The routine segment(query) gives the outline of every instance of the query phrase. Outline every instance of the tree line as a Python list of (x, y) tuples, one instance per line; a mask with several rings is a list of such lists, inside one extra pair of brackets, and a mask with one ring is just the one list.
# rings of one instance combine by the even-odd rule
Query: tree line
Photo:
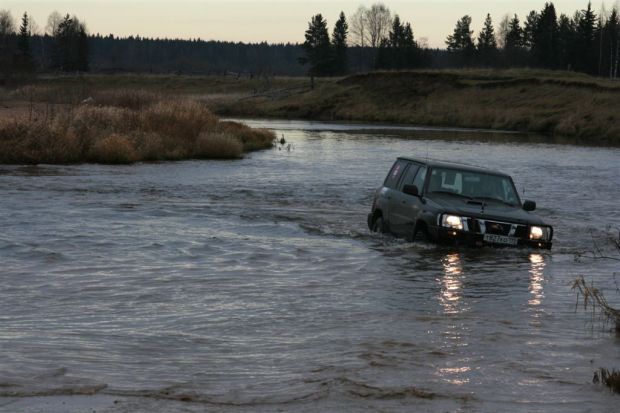
[(613, 8), (609, 13), (602, 12), (597, 16), (589, 2), (585, 10), (576, 11), (572, 17), (562, 14), (558, 16), (553, 3), (547, 3), (540, 12), (532, 11), (527, 15), (523, 25), (516, 14), (511, 17), (506, 16), (499, 25), (499, 30), (496, 34), (490, 15), (487, 15), (483, 28), (476, 39), (473, 38), (473, 32), (470, 28), (471, 17), (466, 15), (458, 21), (453, 33), (446, 40), (447, 48), (457, 64), (464, 66), (502, 67), (537, 67), (556, 70), (574, 70), (592, 75), (607, 76), (613, 79), (618, 78), (618, 68), (620, 57), (620, 21), (617, 8)]
[[(26, 11), (23, 15), (18, 29), (9, 11), (0, 10), (0, 71), (6, 81), (16, 74), (22, 76), (30, 74), (41, 68), (65, 71), (89, 71), (89, 40), (85, 24), (76, 17), (68, 14), (62, 16), (56, 12), (51, 14), (48, 20), (47, 32), (44, 37), (36, 35), (37, 25), (29, 16)], [(35, 51), (38, 42), (43, 45)]]
[[(540, 12), (533, 10), (527, 15), (523, 25), (517, 15), (505, 16), (496, 32), (491, 16), (487, 14), (482, 30), (475, 36), (471, 29), (472, 19), (468, 14), (457, 21), (453, 33), (446, 38), (447, 54), (440, 50), (432, 50), (415, 40), (410, 22), (402, 22), (398, 14), (393, 16), (385, 5), (378, 3), (368, 8), (361, 6), (351, 18), (351, 40), (338, 50), (341, 56), (347, 53), (346, 44), (357, 46), (360, 59), (367, 61), (371, 56), (373, 69), (405, 69), (423, 67), (533, 67), (557, 70), (571, 70), (617, 79), (620, 57), (620, 21), (617, 8), (613, 8), (610, 13), (602, 12), (597, 16), (589, 2), (586, 9), (576, 11), (572, 17), (562, 14), (558, 17), (553, 3), (548, 1)], [(309, 21), (304, 46), (305, 57), (301, 61), (309, 64), (308, 73), (312, 76), (319, 75), (328, 76), (342, 71), (335, 64), (335, 60), (330, 60), (330, 46), (325, 19), (319, 13)], [(344, 13), (340, 13), (338, 24), (342, 27), (348, 27)], [(347, 60), (341, 57), (339, 61)]]
[(322, 13), (312, 16), (305, 32), (305, 41), (301, 44), (240, 43), (216, 41), (148, 38), (138, 36), (118, 37), (111, 35), (89, 34), (86, 25), (78, 17), (55, 12), (50, 15), (43, 31), (26, 12), (17, 23), (8, 11), (0, 9), (0, 81), (30, 73), (55, 71), (78, 72), (91, 70), (99, 72), (138, 72), (208, 74), (231, 74), (239, 76), (286, 75), (335, 76), (378, 69), (397, 70), (419, 68), (498, 67), (531, 67), (575, 71), (618, 79), (620, 52), (620, 20), (616, 7), (608, 12), (594, 12), (590, 3), (570, 16), (563, 14), (558, 16), (553, 3), (549, 2), (539, 11), (533, 10), (521, 20), (517, 15), (505, 16), (495, 28), (490, 15), (486, 16), (482, 30), (474, 36), (471, 16), (465, 15), (457, 21), (453, 31), (446, 39), (446, 49), (430, 49), (424, 38), (416, 39), (413, 26), (381, 3), (360, 7), (348, 17), (342, 11), (331, 28)]
[[(308, 73), (311, 77), (340, 75), (356, 69), (361, 70), (370, 58), (372, 62), (371, 68), (380, 69), (408, 69), (429, 66), (432, 60), (429, 52), (420, 46), (414, 38), (412, 27), (409, 22), (402, 22), (398, 15), (393, 16), (385, 4), (377, 3), (368, 8), (360, 6), (353, 16), (350, 30), (345, 14), (341, 12), (330, 37), (327, 22), (320, 13), (312, 16), (305, 34), (305, 41), (302, 45), (304, 55), (299, 62), (308, 65)], [(348, 49), (351, 45), (357, 49), (357, 56), (348, 56)], [(359, 64), (354, 61), (359, 58)]]

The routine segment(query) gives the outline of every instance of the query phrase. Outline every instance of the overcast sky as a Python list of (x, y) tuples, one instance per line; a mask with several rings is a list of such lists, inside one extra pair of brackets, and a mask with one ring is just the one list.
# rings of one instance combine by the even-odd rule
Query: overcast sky
[[(312, 15), (320, 13), (326, 18), (331, 29), (341, 10), (349, 17), (361, 4), (368, 6), (373, 2), (325, 0), (109, 0), (0, 0), (0, 9), (9, 9), (16, 20), (25, 11), (32, 15), (40, 27), (44, 29), (49, 14), (53, 11), (74, 14), (85, 21), (90, 33), (113, 34), (118, 36), (139, 35), (150, 37), (194, 38), (232, 41), (255, 42), (302, 42), (307, 23)], [(395, 0), (383, 2), (392, 12), (400, 15), (401, 20), (411, 22), (416, 39), (426, 38), (431, 47), (445, 47), (444, 40), (452, 31), (457, 20), (466, 13), (473, 17), (473, 29), (478, 32), (487, 13), (491, 13), (495, 26), (506, 13), (517, 13), (522, 21), (529, 10), (541, 10), (546, 0), (496, 0), (492, 1), (476, 0)], [(574, 11), (587, 7), (587, 0), (554, 1), (558, 13), (566, 13), (572, 16)], [(594, 10), (600, 10), (602, 2), (593, 2)], [(608, 0), (606, 4), (609, 10), (617, 1)]]

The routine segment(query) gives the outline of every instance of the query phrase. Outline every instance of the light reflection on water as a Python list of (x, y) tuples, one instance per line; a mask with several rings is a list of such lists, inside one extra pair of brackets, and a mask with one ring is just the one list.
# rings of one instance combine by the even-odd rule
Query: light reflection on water
[(529, 257), (531, 263), (530, 276), (530, 285), (529, 290), (531, 293), (531, 297), (528, 302), (530, 306), (535, 307), (540, 306), (544, 297), (544, 291), (543, 287), (544, 279), (545, 259), (543, 255), (538, 253), (532, 253)]
[[(4, 167), (0, 176), (0, 256), (3, 282), (0, 297), (0, 407), (8, 394), (33, 395), (97, 392), (101, 385), (120, 402), (108, 412), (186, 411), (366, 411), (490, 411), (557, 412), (612, 409), (617, 400), (589, 384), (594, 366), (610, 366), (620, 357), (611, 337), (603, 334), (593, 338), (584, 326), (585, 315), (574, 312), (574, 296), (567, 284), (580, 273), (598, 274), (597, 285), (614, 288), (602, 262), (575, 262), (573, 255), (591, 245), (583, 226), (620, 225), (617, 217), (604, 213), (617, 207), (618, 150), (510, 143), (482, 144), (451, 131), (446, 141), (429, 139), (422, 134), (389, 134), (307, 131), (288, 128), (282, 132), (295, 149), (258, 152), (236, 162), (190, 162), (143, 164), (127, 167), (81, 165), (73, 166)], [(370, 234), (364, 223), (376, 188), (397, 156), (421, 154), (483, 165), (509, 172), (556, 228), (556, 242), (552, 253), (506, 249), (458, 250), (410, 243)], [(583, 195), (593, 191), (599, 195), (593, 200)]]
[(450, 253), (441, 260), (444, 267), (444, 273), (441, 279), (441, 288), (440, 301), (446, 314), (454, 314), (460, 312), (459, 305), (460, 296), (463, 285), (461, 278), (463, 273), (463, 268), (459, 253)]

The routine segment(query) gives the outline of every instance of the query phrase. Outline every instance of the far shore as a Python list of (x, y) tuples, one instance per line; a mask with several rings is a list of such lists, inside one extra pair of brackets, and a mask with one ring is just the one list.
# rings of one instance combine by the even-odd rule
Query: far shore
[(318, 78), (312, 90), (309, 78), (279, 77), (193, 76), (173, 75), (137, 75), (133, 74), (66, 76), (41, 76), (32, 86), (3, 91), (0, 97), (0, 120), (16, 116), (28, 116), (34, 109), (49, 110), (50, 105), (74, 105), (99, 93), (122, 90), (160, 95), (162, 100), (181, 98), (200, 102), (220, 117), (311, 120), (353, 122), (373, 124), (478, 129), (508, 131), (540, 135), (546, 142), (620, 147), (620, 83), (570, 72), (530, 70), (453, 70), (439, 71), (423, 70), (398, 72), (375, 72), (339, 78)]

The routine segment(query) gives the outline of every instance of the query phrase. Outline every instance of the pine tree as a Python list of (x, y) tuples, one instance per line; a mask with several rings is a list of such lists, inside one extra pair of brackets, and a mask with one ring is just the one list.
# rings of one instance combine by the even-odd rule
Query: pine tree
[(26, 12), (22, 15), (22, 20), (18, 36), (18, 49), (21, 54), (27, 56), (31, 56), (30, 45), (30, 25), (28, 16)]
[(388, 33), (389, 45), (394, 48), (399, 48), (403, 46), (404, 38), (404, 26), (401, 24), (400, 17), (396, 14), (393, 20), (391, 31)]
[(525, 49), (524, 31), (521, 27), (518, 16), (515, 14), (512, 19), (509, 20), (508, 27), (506, 35), (504, 51), (506, 56), (506, 60), (510, 66), (517, 66), (525, 63)]
[(523, 45), (526, 47), (531, 49), (534, 43), (535, 32), (538, 25), (539, 16), (540, 17), (536, 11), (531, 11), (528, 15), (526, 19), (525, 24), (523, 31)]
[(515, 14), (513, 18), (509, 21), (508, 30), (506, 37), (506, 42), (505, 49), (516, 49), (524, 47), (524, 32), (520, 25), (519, 17)]
[(55, 40), (55, 47), (53, 55), (53, 67), (65, 71), (89, 71), (89, 66), (88, 62), (89, 56), (88, 37), (85, 25), (78, 20), (75, 16), (72, 18), (67, 14), (59, 24), (56, 31)]
[(478, 37), (478, 45), (477, 49), (481, 64), (485, 66), (491, 66), (496, 64), (498, 51), (492, 20), (490, 14), (487, 14), (483, 28)]
[(543, 10), (538, 17), (536, 26), (533, 35), (531, 50), (535, 63), (543, 67), (551, 69), (557, 68), (558, 36), (558, 27), (556, 11), (553, 3), (546, 3)]
[(576, 43), (576, 28), (574, 22), (564, 14), (562, 14), (559, 19), (558, 24), (558, 68), (568, 70), (574, 69), (576, 56), (575, 57)]
[(403, 51), (405, 63), (405, 68), (413, 68), (421, 66), (423, 58), (423, 54), (419, 45), (414, 38), (413, 30), (410, 23), (406, 22), (404, 29), (404, 51)]
[(588, 3), (587, 9), (581, 11), (576, 30), (576, 53), (579, 57), (576, 62), (576, 69), (588, 73), (593, 74), (597, 74), (597, 66), (598, 62), (597, 49), (595, 42), (595, 34), (596, 16), (591, 7), (591, 3)]
[(327, 28), (327, 23), (320, 13), (312, 17), (305, 34), (305, 42), (301, 45), (306, 55), (299, 60), (303, 64), (310, 64), (309, 72), (313, 83), (315, 76), (326, 76), (330, 74), (331, 68), (331, 48), (329, 36)]
[(85, 72), (89, 71), (89, 49), (88, 36), (84, 24), (80, 24), (78, 30), (77, 35), (76, 66), (76, 70)]
[(31, 72), (34, 68), (34, 63), (31, 52), (30, 43), (31, 32), (28, 14), (24, 12), (18, 35), (16, 62), (15, 62), (17, 70), (26, 73)]
[(410, 23), (402, 23), (399, 16), (395, 15), (390, 32), (387, 39), (384, 39), (380, 48), (377, 60), (377, 67), (387, 69), (405, 69), (415, 67), (419, 65), (419, 47), (415, 41), (412, 28)]
[(333, 73), (337, 75), (342, 75), (347, 73), (347, 48), (348, 26), (344, 12), (341, 12), (338, 20), (335, 25), (332, 35), (332, 43), (334, 54)]
[(467, 15), (461, 18), (457, 23), (452, 35), (448, 36), (446, 43), (448, 47), (448, 51), (455, 55), (462, 65), (467, 65), (471, 64), (475, 49), (474, 43), (472, 37), (473, 32), (470, 28), (472, 19)]

